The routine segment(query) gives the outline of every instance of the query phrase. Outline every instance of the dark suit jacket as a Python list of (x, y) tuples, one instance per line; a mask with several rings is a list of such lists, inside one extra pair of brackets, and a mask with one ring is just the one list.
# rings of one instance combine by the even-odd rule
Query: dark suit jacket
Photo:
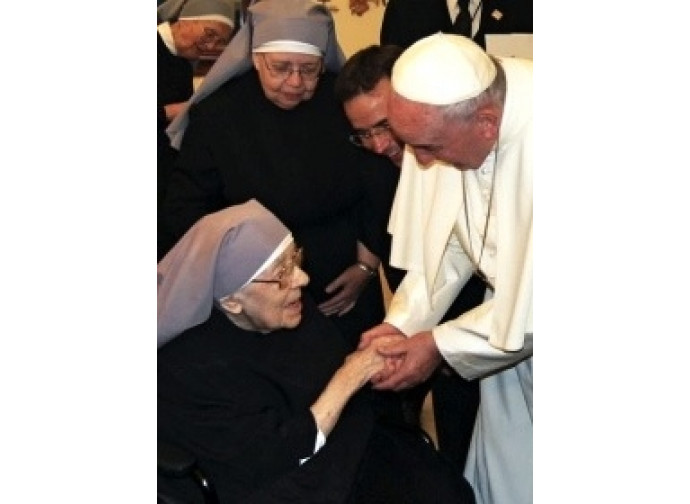
[[(448, 10), (446, 0), (389, 0), (384, 13), (380, 35), (380, 44), (394, 44), (404, 48), (408, 47), (418, 40), (432, 34), (439, 32), (449, 33), (453, 32), (451, 19)], [(473, 40), (485, 48), (485, 34), (524, 33), (533, 33), (533, 5), (531, 0), (483, 0), (482, 15), (479, 29)]]

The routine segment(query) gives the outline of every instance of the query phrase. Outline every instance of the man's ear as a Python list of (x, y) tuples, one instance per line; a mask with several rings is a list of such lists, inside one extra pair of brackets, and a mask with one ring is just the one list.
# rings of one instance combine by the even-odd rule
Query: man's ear
[(501, 117), (500, 112), (495, 106), (487, 105), (476, 112), (476, 120), (481, 129), (481, 135), (488, 140), (495, 141), (498, 137)]
[(242, 312), (243, 308), (241, 301), (233, 295), (222, 298), (219, 302), (222, 309), (231, 314), (237, 315)]

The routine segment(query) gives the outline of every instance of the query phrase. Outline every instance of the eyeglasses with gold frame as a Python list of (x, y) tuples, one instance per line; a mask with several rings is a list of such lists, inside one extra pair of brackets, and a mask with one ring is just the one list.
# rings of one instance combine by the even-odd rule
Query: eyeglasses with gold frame
[(271, 77), (283, 81), (287, 80), (293, 73), (298, 73), (302, 80), (306, 82), (313, 82), (319, 79), (322, 72), (322, 64), (320, 61), (316, 63), (307, 63), (297, 66), (293, 66), (289, 61), (269, 61), (266, 57), (265, 53), (261, 53), (265, 65)]
[(299, 268), (302, 266), (303, 256), (303, 249), (300, 247), (295, 249), (294, 253), (280, 266), (274, 278), (270, 279), (254, 279), (250, 281), (253, 283), (270, 283), (277, 284), (280, 290), (288, 289), (292, 284), (295, 266)]

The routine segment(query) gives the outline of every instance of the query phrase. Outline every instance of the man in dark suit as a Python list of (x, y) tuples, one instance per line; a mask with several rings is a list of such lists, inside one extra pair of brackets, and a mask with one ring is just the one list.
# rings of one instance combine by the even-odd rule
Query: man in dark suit
[[(452, 0), (389, 0), (384, 13), (380, 35), (380, 44), (394, 44), (406, 49), (419, 39), (437, 32), (464, 34), (458, 26), (459, 22), (458, 3), (462, 6), (465, 2)], [(472, 32), (471, 38), (482, 47), (486, 48), (485, 34), (533, 33), (533, 0), (470, 0), (467, 9)]]

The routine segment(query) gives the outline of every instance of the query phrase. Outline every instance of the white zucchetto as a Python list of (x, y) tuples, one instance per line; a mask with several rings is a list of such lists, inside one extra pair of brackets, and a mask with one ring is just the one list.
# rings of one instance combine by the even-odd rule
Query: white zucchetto
[(411, 101), (433, 105), (449, 105), (475, 97), (487, 89), (497, 75), (494, 63), (485, 51), (473, 41), (463, 36), (438, 33), (419, 40), (402, 53), (392, 69), (391, 84), (396, 93)]

